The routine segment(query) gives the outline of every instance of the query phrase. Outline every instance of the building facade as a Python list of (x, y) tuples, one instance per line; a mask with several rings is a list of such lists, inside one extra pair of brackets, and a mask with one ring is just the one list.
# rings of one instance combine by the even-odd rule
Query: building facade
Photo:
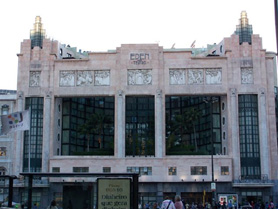
[[(205, 48), (173, 49), (165, 49), (157, 44), (124, 44), (114, 50), (103, 52), (82, 52), (45, 37), (40, 18), (36, 17), (36, 24), (40, 25), (32, 30), (31, 38), (22, 42), (18, 60), (17, 111), (31, 108), (31, 130), (16, 135), (13, 170), (16, 175), (22, 172), (54, 172), (69, 173), (73, 172), (114, 173), (139, 172), (139, 202), (142, 206), (146, 202), (161, 202), (166, 195), (171, 196), (178, 194), (188, 203), (212, 200), (214, 186), (210, 183), (216, 183), (216, 198), (232, 196), (240, 203), (247, 201), (277, 201), (277, 143), (274, 87), (277, 81), (275, 54), (262, 48), (262, 39), (253, 33), (245, 12), (243, 12), (235, 34), (223, 39), (219, 44), (209, 45)], [(36, 188), (37, 201), (41, 205), (48, 205), (47, 193), (51, 193), (53, 197), (62, 202), (64, 189), (77, 182), (70, 179), (49, 179), (46, 183), (40, 180)], [(24, 200), (24, 189), (19, 186), (17, 195)], [(28, 156), (29, 146), (31, 154), (30, 165)]]

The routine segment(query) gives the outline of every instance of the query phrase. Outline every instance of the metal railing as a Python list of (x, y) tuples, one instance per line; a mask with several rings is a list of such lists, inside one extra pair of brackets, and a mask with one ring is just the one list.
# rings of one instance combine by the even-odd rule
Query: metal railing
[(270, 181), (267, 174), (262, 174), (260, 175), (240, 175), (238, 179), (233, 181), (235, 182), (233, 183), (271, 183), (271, 179)]

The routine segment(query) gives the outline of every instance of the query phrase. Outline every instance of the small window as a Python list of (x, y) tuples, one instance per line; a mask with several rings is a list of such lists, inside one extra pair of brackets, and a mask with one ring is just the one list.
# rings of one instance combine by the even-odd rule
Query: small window
[(152, 175), (152, 167), (127, 167), (127, 172), (130, 173), (139, 173), (141, 175)]
[(111, 167), (103, 167), (103, 173), (111, 173)]
[(60, 119), (58, 119), (58, 125), (60, 128)]
[(207, 175), (207, 167), (205, 166), (191, 166), (191, 175)]
[(226, 138), (226, 134), (224, 130), (223, 135), (223, 140), (227, 139)]
[(57, 140), (60, 141), (60, 134), (57, 135)]
[(221, 44), (220, 49), (220, 53), (224, 52), (223, 51), (223, 46)]
[(223, 117), (222, 120), (222, 124), (225, 125), (225, 117)]
[(226, 155), (226, 147), (224, 147), (223, 150), (223, 154)]
[(59, 103), (58, 107), (58, 111), (61, 112), (61, 105)]
[(57, 151), (57, 155), (60, 155), (60, 149), (58, 147)]
[(177, 175), (177, 168), (175, 167), (169, 167), (168, 170), (168, 174), (169, 176), (176, 175)]
[(88, 173), (89, 171), (89, 167), (73, 167), (73, 172), (76, 173)]
[(221, 175), (229, 175), (229, 167), (227, 166), (221, 166)]
[(223, 101), (222, 106), (222, 111), (226, 110), (225, 109), (225, 103)]
[(52, 167), (52, 173), (60, 173), (60, 167)]
[(9, 113), (9, 106), (5, 104), (5, 105), (2, 106), (2, 115), (8, 115)]
[(0, 158), (2, 156), (6, 156), (6, 151), (7, 153), (6, 147), (0, 147)]

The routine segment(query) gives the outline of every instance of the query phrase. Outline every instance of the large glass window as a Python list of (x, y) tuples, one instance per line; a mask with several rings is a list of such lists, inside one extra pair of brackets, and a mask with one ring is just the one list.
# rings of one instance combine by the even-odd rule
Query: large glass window
[(220, 102), (220, 96), (214, 96), (206, 97), (204, 96), (166, 96), (166, 155), (206, 155), (211, 154), (212, 146), (213, 141), (214, 154), (221, 154), (221, 125)]
[(155, 156), (155, 145), (154, 122), (154, 96), (127, 96), (126, 99), (126, 156)]
[[(31, 113), (31, 122), (30, 131), (25, 131), (24, 134), (24, 143), (23, 164), (23, 171), (28, 173), (29, 169), (29, 151), (30, 153), (30, 172), (41, 172), (42, 160), (42, 152), (43, 130), (43, 98), (33, 97), (31, 98), (26, 98), (26, 102), (25, 109), (30, 109)], [(30, 141), (30, 145), (29, 147), (29, 143)]]
[(255, 178), (260, 178), (260, 157), (259, 136), (258, 113), (258, 100), (257, 95), (238, 95), (239, 107), (239, 124), (240, 146), (240, 153), (241, 169), (241, 173), (242, 177)]
[(114, 155), (114, 97), (92, 97), (88, 98), (63, 98), (62, 115), (62, 155)]

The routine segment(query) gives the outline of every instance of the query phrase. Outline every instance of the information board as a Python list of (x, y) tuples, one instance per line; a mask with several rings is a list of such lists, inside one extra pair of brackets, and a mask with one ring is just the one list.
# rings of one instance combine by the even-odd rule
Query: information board
[(98, 178), (97, 181), (98, 196), (97, 199), (98, 209), (130, 209), (131, 189), (130, 185), (131, 180), (130, 179), (102, 178)]

